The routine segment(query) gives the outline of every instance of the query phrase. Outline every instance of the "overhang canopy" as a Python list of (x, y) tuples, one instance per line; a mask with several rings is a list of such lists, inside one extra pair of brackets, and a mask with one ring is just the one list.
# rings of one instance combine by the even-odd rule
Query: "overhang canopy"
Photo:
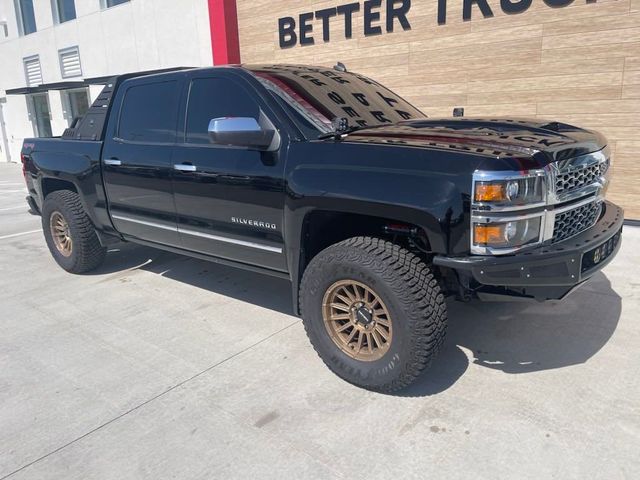
[(24, 95), (38, 93), (43, 93), (52, 90), (64, 90), (87, 87), (93, 85), (106, 85), (113, 80), (119, 77), (125, 78), (177, 71), (191, 69), (194, 67), (175, 67), (173, 68), (167, 68), (124, 74), (95, 77), (77, 81), (69, 81), (52, 83), (29, 87), (28, 86), (6, 90), (6, 95)]
[(67, 81), (65, 82), (59, 82), (47, 84), (43, 84), (32, 87), (23, 87), (6, 90), (6, 95), (22, 95), (46, 92), (52, 90), (64, 90), (87, 87), (87, 83), (84, 81)]

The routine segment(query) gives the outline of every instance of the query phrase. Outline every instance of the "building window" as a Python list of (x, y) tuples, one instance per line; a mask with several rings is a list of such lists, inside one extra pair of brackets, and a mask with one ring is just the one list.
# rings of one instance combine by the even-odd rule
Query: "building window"
[(27, 35), (37, 31), (33, 4), (33, 0), (14, 0), (14, 3), (16, 12), (18, 27), (20, 35)]
[(87, 112), (89, 108), (89, 97), (87, 88), (82, 88), (80, 89), (67, 90), (61, 92), (64, 111), (63, 112), (69, 127), (73, 126), (75, 120), (84, 116)]
[(80, 59), (79, 50), (77, 46), (68, 48), (59, 51), (59, 58), (62, 78), (68, 78), (82, 76), (82, 71)]
[(58, 24), (66, 22), (75, 19), (76, 17), (75, 0), (52, 0), (52, 8), (54, 15), (54, 21)]
[(27, 86), (31, 87), (39, 85), (43, 83), (41, 67), (39, 57), (38, 55), (34, 55), (23, 59), (26, 80)]
[(104, 9), (116, 6), (125, 3), (127, 3), (131, 0), (101, 0), (101, 5), (103, 9)]
[(52, 137), (51, 117), (47, 93), (30, 94), (26, 96), (29, 115), (33, 127), (35, 137)]

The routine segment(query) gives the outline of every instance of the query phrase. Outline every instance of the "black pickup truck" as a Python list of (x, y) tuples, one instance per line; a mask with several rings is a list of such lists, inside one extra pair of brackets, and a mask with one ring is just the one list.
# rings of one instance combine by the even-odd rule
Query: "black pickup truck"
[(447, 320), (445, 297), (492, 299), (561, 299), (611, 261), (619, 249), (623, 220), (623, 210), (603, 198), (609, 181), (610, 158), (606, 140), (600, 134), (562, 123), (520, 119), (428, 119), (416, 108), (375, 81), (348, 71), (340, 64), (333, 68), (279, 65), (236, 66), (127, 74), (112, 78), (85, 116), (59, 139), (26, 139), (21, 156), (32, 210), (42, 214), (43, 232), (54, 259), (67, 271), (79, 274), (96, 268), (104, 261), (108, 244), (130, 241), (291, 280), (295, 314), (300, 314), (312, 344), (329, 368), (349, 382), (372, 390), (391, 392), (411, 384), (432, 360), (443, 342)]

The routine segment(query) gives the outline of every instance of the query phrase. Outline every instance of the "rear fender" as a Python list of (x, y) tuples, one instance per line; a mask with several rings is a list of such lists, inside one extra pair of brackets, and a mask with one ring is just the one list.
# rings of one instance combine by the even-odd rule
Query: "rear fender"
[[(77, 141), (73, 143), (79, 152), (73, 153), (66, 151), (48, 151), (44, 152), (34, 151), (29, 155), (37, 173), (34, 183), (36, 194), (35, 199), (41, 209), (45, 196), (53, 191), (63, 189), (65, 183), (70, 186), (79, 194), (83, 207), (97, 230), (111, 233), (115, 233), (107, 212), (99, 160), (99, 155), (94, 158), (88, 152), (84, 152), (83, 144), (90, 143)], [(55, 185), (52, 191), (50, 179), (54, 180)]]

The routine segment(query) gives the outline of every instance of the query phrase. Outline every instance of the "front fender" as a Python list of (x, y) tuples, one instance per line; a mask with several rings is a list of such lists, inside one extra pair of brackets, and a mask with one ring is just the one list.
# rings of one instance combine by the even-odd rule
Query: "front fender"
[(308, 142), (293, 145), (288, 156), (286, 174), (287, 195), (285, 202), (284, 222), (287, 258), (293, 284), (294, 299), (296, 298), (302, 267), (303, 226), (307, 215), (317, 210), (379, 217), (414, 225), (422, 229), (426, 235), (432, 251), (442, 254), (468, 250), (469, 203), (472, 173), (482, 158), (467, 154), (361, 144)]
[(412, 224), (423, 228), (433, 251), (440, 253), (456, 251), (467, 248), (465, 222), (468, 218), (472, 172), (484, 158), (466, 153), (439, 151), (416, 148), (357, 144), (311, 142), (293, 145), (289, 154), (286, 171), (287, 196), (285, 210), (285, 226), (288, 239), (299, 232), (305, 216), (313, 209), (378, 216)]

